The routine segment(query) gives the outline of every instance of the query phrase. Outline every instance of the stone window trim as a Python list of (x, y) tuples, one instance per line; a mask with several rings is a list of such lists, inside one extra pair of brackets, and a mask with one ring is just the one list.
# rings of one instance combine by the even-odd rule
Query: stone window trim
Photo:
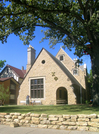
[(34, 100), (45, 100), (45, 77), (32, 77), (30, 78), (29, 79), (29, 95), (31, 96), (31, 80), (43, 79), (43, 98), (33, 98), (31, 97), (31, 101)]
[(60, 61), (64, 61), (65, 57), (65, 55), (63, 54), (61, 55), (59, 55), (58, 58)]

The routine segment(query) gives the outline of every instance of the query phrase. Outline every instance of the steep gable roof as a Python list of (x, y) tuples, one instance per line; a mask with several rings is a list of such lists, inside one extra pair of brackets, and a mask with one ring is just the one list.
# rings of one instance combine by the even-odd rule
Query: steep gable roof
[[(73, 64), (71, 65), (71, 69), (73, 69), (72, 67), (75, 65), (75, 61), (61, 47), (60, 50), (58, 52), (55, 57), (58, 58), (58, 56), (63, 55), (65, 54), (66, 55), (65, 58), (68, 57), (68, 60), (69, 60), (70, 64)], [(79, 66), (79, 68), (81, 71), (84, 71), (84, 65)], [(61, 62), (67, 67), (68, 67), (68, 62), (66, 62), (64, 63), (64, 61)], [(77, 58), (75, 60), (77, 60)], [(69, 67), (70, 67), (70, 66)], [(70, 69), (70, 68), (69, 69)]]
[(12, 66), (8, 65), (6, 66), (10, 67), (13, 71), (14, 70), (15, 73), (18, 74), (19, 77), (24, 78), (25, 73), (26, 75), (26, 70), (21, 70)]
[(57, 53), (55, 57), (57, 57), (58, 53), (61, 52), (61, 54), (65, 55), (64, 54), (65, 52), (65, 54), (69, 59), (70, 60), (74, 62), (70, 56), (64, 51), (62, 47), (61, 47)]
[[(30, 68), (27, 73), (25, 77), (26, 77), (29, 72), (36, 61), (38, 57), (39, 57), (43, 50), (45, 50), (47, 53), (53, 60), (60, 68), (71, 80), (71, 81), (84, 88), (82, 84), (74, 77), (76, 76), (72, 76), (74, 75), (69, 71), (69, 69), (62, 64), (58, 59), (45, 49), (43, 47), (39, 54)], [(24, 79), (25, 79), (25, 78), (24, 77)], [(22, 82), (23, 82), (23, 81), (22, 80)], [(22, 84), (22, 83), (21, 82), (21, 84)]]
[(20, 78), (24, 78), (25, 73), (26, 75), (26, 70), (21, 70), (15, 67), (8, 65), (6, 65), (6, 66), (2, 71), (0, 74), (2, 74), (3, 70), (8, 67), (12, 69)]
[(74, 78), (76, 77), (70, 72), (68, 68), (61, 63), (58, 59), (46, 50), (45, 50), (50, 56), (54, 61), (55, 63), (56, 61), (56, 63), (61, 69), (61, 71), (62, 69), (64, 73), (74, 82), (78, 85), (83, 87), (84, 88), (82, 84), (76, 79), (78, 78)]

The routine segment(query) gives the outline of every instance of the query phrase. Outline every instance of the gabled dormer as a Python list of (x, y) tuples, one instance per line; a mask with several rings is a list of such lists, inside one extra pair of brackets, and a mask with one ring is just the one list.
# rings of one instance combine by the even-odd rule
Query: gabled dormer
[(57, 54), (56, 57), (71, 73), (79, 82), (79, 83), (83, 83), (82, 84), (85, 88), (85, 80), (86, 72), (85, 74), (86, 70), (85, 72), (86, 68), (85, 65), (79, 66), (77, 65), (79, 64), (76, 65), (77, 58), (73, 60), (72, 60), (68, 54), (61, 48), (60, 49)]
[(65, 66), (70, 70), (72, 70), (72, 69), (75, 65), (74, 61), (70, 58), (68, 54), (61, 48), (60, 49), (57, 54), (56, 57), (59, 61), (61, 61), (64, 65)]

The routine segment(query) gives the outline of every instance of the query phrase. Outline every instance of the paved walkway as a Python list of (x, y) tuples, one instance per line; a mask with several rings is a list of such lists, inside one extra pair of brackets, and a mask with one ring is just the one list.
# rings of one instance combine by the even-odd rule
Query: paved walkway
[(75, 131), (71, 130), (63, 130), (49, 129), (42, 129), (38, 128), (26, 127), (15, 127), (15, 128), (8, 126), (4, 125), (0, 125), (0, 134), (99, 134), (99, 132), (95, 132), (83, 131), (79, 131), (73, 130)]

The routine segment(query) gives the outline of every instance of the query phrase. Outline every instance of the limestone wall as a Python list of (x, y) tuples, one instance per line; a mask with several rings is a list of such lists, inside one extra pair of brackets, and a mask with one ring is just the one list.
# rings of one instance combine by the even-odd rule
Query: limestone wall
[[(24, 101), (26, 100), (26, 96), (28, 95), (32, 96), (31, 95), (30, 83), (31, 79), (36, 79), (43, 78), (44, 80), (44, 97), (42, 98), (31, 98), (33, 102), (35, 99), (35, 101), (39, 100), (41, 101), (43, 105), (53, 105), (51, 104), (55, 105), (56, 103), (56, 93), (58, 88), (62, 87), (66, 88), (68, 95), (68, 104), (74, 104), (78, 103), (76, 101), (76, 97), (73, 90), (71, 86), (72, 85), (72, 81), (67, 79), (69, 78), (68, 77), (63, 71), (53, 60), (48, 54), (45, 50), (42, 50), (42, 52), (38, 58), (36, 60), (36, 62), (35, 62), (30, 70), (24, 80), (20, 86), (20, 88), (19, 95), (17, 100), (17, 104), (20, 105), (20, 101)], [(42, 64), (42, 60), (45, 60), (45, 64)], [(55, 80), (55, 77), (57, 77), (57, 80)], [(56, 76), (53, 76), (53, 72), (54, 74)]]
[(26, 113), (28, 114), (14, 113), (0, 113), (0, 124), (4, 124), (9, 125), (12, 127), (23, 126), (33, 127), (44, 128), (59, 129), (70, 130), (76, 130), (93, 131), (98, 131), (99, 133), (99, 115), (93, 114), (87, 115), (83, 114), (75, 115), (54, 115), (40, 114)]

